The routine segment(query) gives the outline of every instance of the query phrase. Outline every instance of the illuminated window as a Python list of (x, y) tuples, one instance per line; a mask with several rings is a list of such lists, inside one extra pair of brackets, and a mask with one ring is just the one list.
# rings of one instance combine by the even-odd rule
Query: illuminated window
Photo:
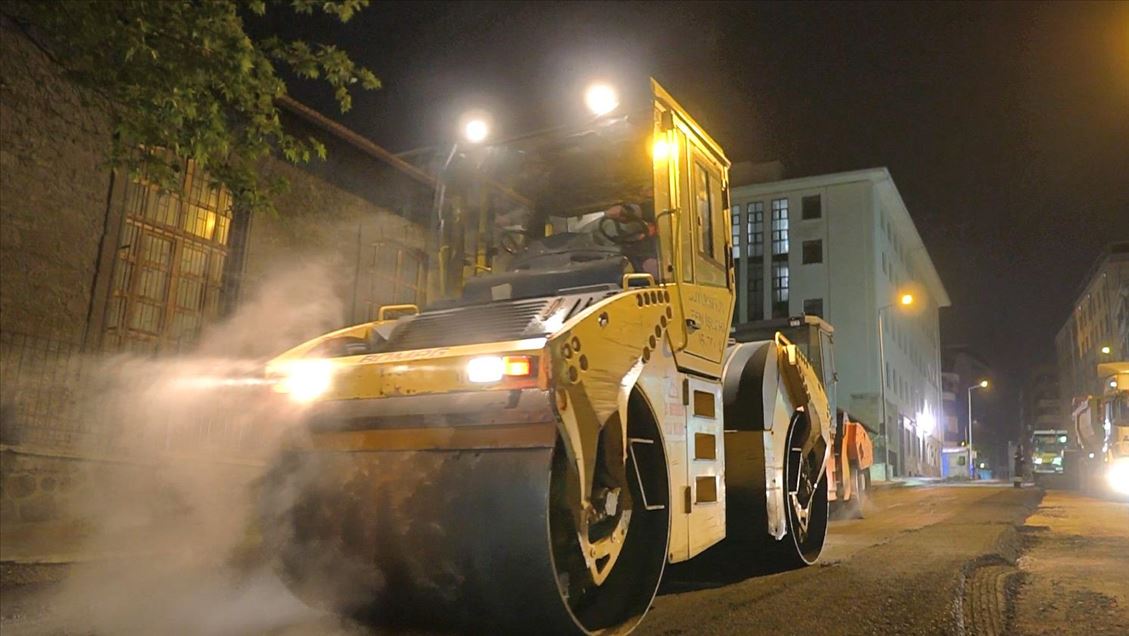
[(785, 197), (781, 199), (776, 199), (771, 201), (772, 221), (772, 255), (788, 254), (789, 250), (789, 236), (788, 201)]
[(748, 237), (749, 255), (756, 257), (763, 256), (764, 228), (764, 206), (763, 202), (748, 203), (747, 210), (747, 229)]
[(217, 186), (192, 162), (187, 162), (178, 192), (164, 192), (143, 176), (127, 182), (124, 194), (126, 208), (114, 270), (107, 314), (104, 346), (112, 350), (123, 349), (147, 351), (176, 350), (194, 342), (203, 326), (218, 314), (224, 266), (227, 257), (232, 218), (232, 198), (227, 190)]
[(785, 262), (774, 262), (773, 267), (773, 317), (784, 317), (788, 315), (789, 286), (789, 265)]
[(734, 205), (731, 210), (731, 222), (732, 244), (732, 254), (735, 259), (741, 257), (740, 238), (740, 205)]
[(811, 240), (802, 242), (802, 264), (817, 264), (823, 262), (822, 244), (822, 240)]
[(801, 200), (802, 220), (808, 220), (818, 219), (822, 217), (821, 203), (821, 195), (816, 195), (804, 196)]

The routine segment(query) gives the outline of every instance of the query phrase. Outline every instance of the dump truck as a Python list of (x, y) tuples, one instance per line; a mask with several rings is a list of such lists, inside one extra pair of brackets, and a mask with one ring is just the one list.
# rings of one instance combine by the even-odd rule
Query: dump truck
[(733, 337), (736, 342), (753, 342), (772, 339), (778, 333), (797, 346), (810, 362), (823, 384), (832, 412), (836, 414), (835, 424), (830, 436), (832, 449), (831, 462), (828, 468), (828, 496), (833, 512), (840, 515), (861, 518), (864, 514), (866, 500), (871, 481), (870, 470), (874, 460), (874, 449), (869, 430), (862, 422), (854, 419), (838, 405), (837, 396), (838, 375), (835, 364), (833, 326), (819, 316), (803, 314), (797, 316), (753, 321), (738, 324), (733, 327)]
[(1076, 445), (1067, 455), (1067, 468), (1080, 488), (1087, 491), (1108, 493), (1121, 498), (1129, 498), (1129, 362), (1107, 362), (1096, 365), (1101, 393), (1077, 400), (1072, 413)]
[(818, 560), (827, 532), (831, 445), (836, 423), (820, 374), (800, 348), (781, 333), (756, 342), (730, 342), (735, 291), (729, 221), (728, 160), (718, 142), (654, 80), (619, 93), (610, 109), (605, 89), (596, 117), (564, 117), (558, 127), (505, 141), (452, 147), (438, 167), (427, 306), (382, 306), (373, 321), (344, 328), (296, 346), (268, 363), (265, 373), (276, 398), (293, 405), (300, 423), (262, 481), (259, 509), (264, 545), (288, 587), (304, 601), (369, 622), (491, 633), (621, 634), (631, 631), (648, 611), (666, 566), (724, 549), (732, 560), (802, 566)]

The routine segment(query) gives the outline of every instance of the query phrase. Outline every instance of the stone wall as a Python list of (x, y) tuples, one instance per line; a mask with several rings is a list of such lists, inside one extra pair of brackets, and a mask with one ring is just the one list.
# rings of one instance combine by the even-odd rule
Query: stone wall
[[(94, 359), (82, 353), (96, 347), (96, 293), (105, 294), (112, 271), (99, 271), (98, 264), (120, 239), (106, 235), (106, 227), (116, 227), (125, 207), (112, 197), (112, 173), (104, 162), (111, 138), (106, 116), (61, 76), (44, 54), (8, 21), (2, 20), (0, 46), (0, 373), (0, 513), (4, 526), (72, 519), (84, 500), (97, 498), (88, 486), (107, 482), (149, 484), (159, 481), (163, 464), (142, 461), (146, 457), (107, 455), (98, 429), (82, 414), (72, 388), (82, 386)], [(291, 189), (276, 202), (279, 215), (250, 218), (239, 244), (231, 244), (240, 265), (226, 272), (227, 316), (250, 311), (253, 330), (234, 331), (216, 341), (228, 345), (246, 333), (271, 334), (272, 339), (250, 352), (222, 349), (225, 356), (272, 354), (329, 328), (367, 319), (372, 303), (392, 300), (361, 295), (359, 282), (380, 262), (372, 247), (386, 242), (422, 253), (431, 190), (424, 184), (293, 114), (284, 115), (298, 135), (315, 134), (325, 141), (331, 157), (301, 168), (273, 160), (263, 163), (264, 177), (285, 176)], [(285, 313), (301, 316), (312, 304), (316, 318), (292, 333), (276, 330)], [(272, 302), (254, 304), (265, 286), (287, 280)], [(240, 482), (256, 470), (236, 467), (232, 478)]]
[[(277, 199), (278, 216), (259, 215), (251, 220), (242, 285), (245, 294), (250, 293), (275, 273), (305, 266), (323, 269), (321, 275), (329, 274), (325, 283), (331, 286), (330, 295), (341, 301), (339, 326), (365, 321), (370, 313), (366, 309), (374, 301), (365, 294), (367, 285), (358, 285), (358, 277), (373, 266), (372, 245), (384, 243), (391, 249), (397, 245), (422, 253), (426, 240), (425, 230), (419, 225), (379, 207), (367, 198), (349, 190), (328, 185), (308, 172), (288, 164), (273, 161), (264, 169), (267, 174), (284, 176), (290, 184), (288, 192)], [(379, 298), (375, 301), (394, 302), (392, 298)]]
[(4, 18), (0, 24), (0, 208), (0, 331), (49, 336), (72, 342), (81, 342), (90, 309), (100, 244), (105, 223), (111, 174), (104, 163), (111, 132), (106, 117), (65, 80), (44, 54)]

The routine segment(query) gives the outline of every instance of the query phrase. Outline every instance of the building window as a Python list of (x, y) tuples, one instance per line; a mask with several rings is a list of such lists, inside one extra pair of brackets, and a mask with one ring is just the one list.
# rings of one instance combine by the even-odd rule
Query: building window
[(740, 241), (740, 206), (736, 205), (731, 208), (732, 254), (734, 259), (740, 258), (741, 254)]
[(750, 320), (760, 320), (764, 319), (764, 296), (763, 273), (759, 266), (756, 268), (750, 268), (749, 272), (748, 287), (748, 311)]
[(145, 351), (178, 350), (193, 343), (204, 325), (219, 313), (220, 294), (232, 220), (232, 197), (225, 188), (210, 186), (210, 179), (191, 161), (184, 164), (183, 180), (178, 191), (164, 192), (143, 175), (126, 183), (124, 197), (126, 209), (113, 276), (103, 344), (108, 349)]
[(789, 289), (789, 265), (785, 262), (774, 262), (773, 267), (773, 317), (786, 317), (788, 313)]
[(750, 256), (756, 257), (763, 256), (763, 252), (764, 232), (763, 233), (764, 210), (763, 202), (748, 203), (747, 210), (747, 231), (748, 251)]
[(772, 219), (772, 255), (788, 254), (789, 250), (789, 236), (788, 199), (784, 198), (771, 201)]
[(817, 264), (823, 262), (822, 245), (822, 240), (811, 240), (802, 242), (802, 264)]
[(823, 298), (817, 298), (815, 299), (804, 299), (803, 310), (804, 314), (817, 316), (823, 318)]
[(810, 220), (822, 218), (821, 201), (821, 195), (802, 196), (802, 220)]

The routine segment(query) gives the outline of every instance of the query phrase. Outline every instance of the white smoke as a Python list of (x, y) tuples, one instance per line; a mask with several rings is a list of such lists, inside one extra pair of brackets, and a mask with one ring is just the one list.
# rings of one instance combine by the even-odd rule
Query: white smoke
[(307, 339), (341, 325), (344, 306), (334, 292), (334, 268), (310, 264), (278, 273), (262, 283), (232, 317), (204, 333), (195, 353), (166, 358), (115, 357), (97, 362), (89, 397), (80, 405), (88, 419), (101, 427), (98, 446), (83, 450), (86, 456), (104, 457), (106, 461), (88, 462), (69, 511), (87, 529), (81, 552), (87, 560), (74, 566), (51, 602), (66, 633), (207, 635), (275, 633), (288, 626), (316, 624), (322, 634), (352, 630), (304, 605), (285, 590), (259, 548), (256, 515), (256, 481), (286, 435), (295, 433), (295, 411), (261, 380), (264, 360)]

